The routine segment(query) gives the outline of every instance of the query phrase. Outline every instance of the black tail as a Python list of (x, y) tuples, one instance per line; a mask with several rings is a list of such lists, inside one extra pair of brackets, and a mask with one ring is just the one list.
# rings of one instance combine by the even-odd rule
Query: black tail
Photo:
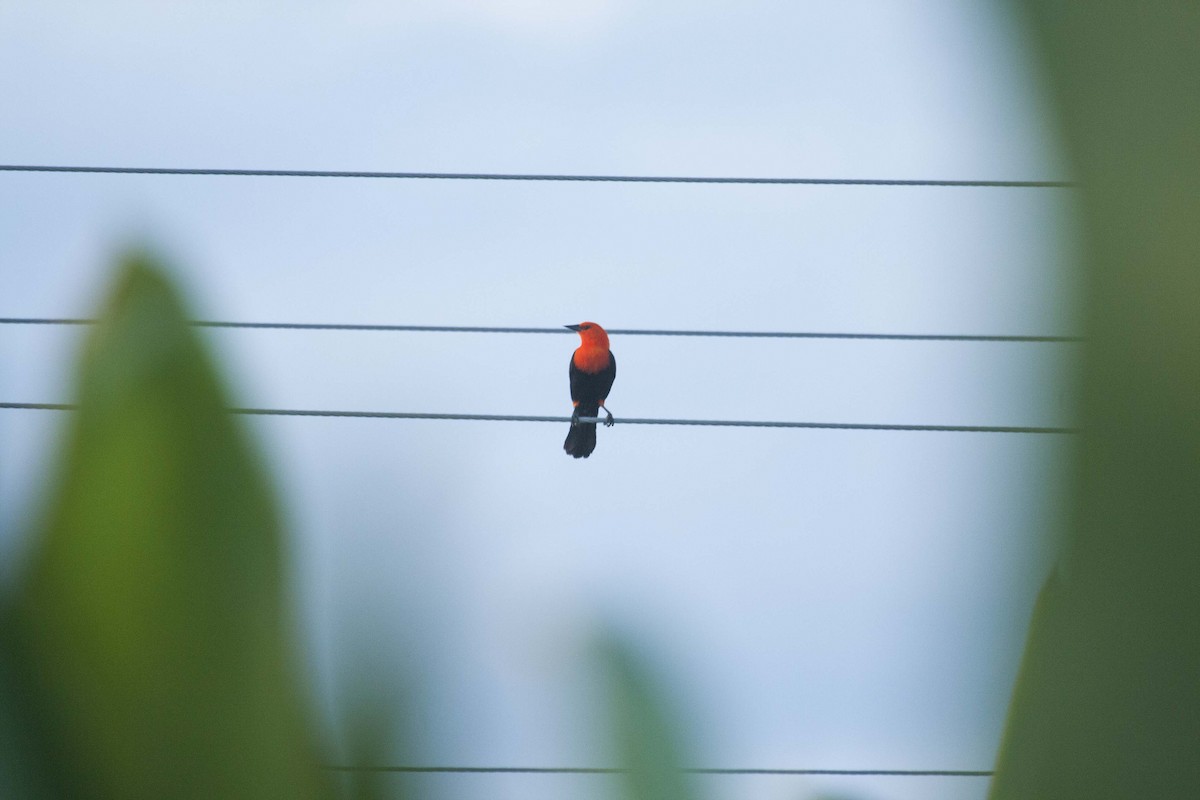
[[(596, 423), (578, 423), (572, 425), (564, 442), (564, 449), (567, 454), (577, 458), (587, 458), (594, 451), (596, 444)], [(599, 410), (598, 406), (585, 408), (581, 405), (578, 412), (580, 417), (595, 417)]]

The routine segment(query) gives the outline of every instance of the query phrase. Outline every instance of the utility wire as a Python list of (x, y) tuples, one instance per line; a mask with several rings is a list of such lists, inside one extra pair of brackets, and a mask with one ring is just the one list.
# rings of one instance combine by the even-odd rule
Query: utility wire
[[(555, 774), (600, 775), (629, 774), (632, 770), (620, 768), (586, 767), (497, 767), (326, 765), (325, 770), (343, 772), (472, 774)], [(993, 771), (969, 770), (897, 770), (875, 769), (766, 769), (744, 768), (687, 768), (679, 771), (686, 774), (747, 776), (758, 775), (812, 775), (857, 776), (934, 777), (989, 777), (993, 775)]]
[(398, 172), (366, 171), (236, 169), (29, 165), (0, 165), (0, 171), (17, 172), (129, 174), (208, 176), (342, 178), (520, 181), (656, 183), (882, 186), (1036, 188), (1074, 188), (1077, 184), (1067, 181), (1031, 180), (951, 180), (917, 179), (723, 177), (537, 174)]
[[(747, 338), (837, 339), (915, 341), (1008, 342), (1065, 343), (1082, 341), (1082, 337), (1072, 336), (961, 334), (905, 334), (871, 333), (690, 330), (633, 329), (605, 329), (611, 335)], [(574, 333), (562, 327), (516, 327), (358, 324), (326, 323), (301, 323), (193, 321), (192, 325), (206, 328), (410, 332), (516, 334), (559, 334)], [(97, 320), (78, 318), (0, 318), (0, 324), (25, 325), (84, 325), (95, 324)]]
[[(625, 425), (648, 425), (818, 429), (927, 432), (1006, 433), (1023, 434), (1078, 434), (1078, 429), (1061, 427), (937, 425), (771, 421), (637, 418), (619, 418), (619, 423)], [(434, 413), (414, 412), (388, 412), (251, 408), (231, 408), (229, 413), (257, 416), (338, 417), (388, 419), (443, 420), (502, 422), (533, 422), (570, 423), (572, 418), (564, 416)], [(77, 410), (78, 405), (68, 404), (0, 402), (0, 409), (46, 410), (65, 411)], [(605, 419), (593, 417), (581, 417), (578, 422), (603, 424)]]
[[(976, 426), (889, 425), (875, 424), (738, 421), (650, 419), (629, 418), (620, 420), (625, 424), (646, 424), (875, 430), (1028, 433), (1076, 433), (1076, 429), (1022, 427)], [(345, 772), (473, 774), (626, 774), (628, 769), (595, 767), (506, 767), (327, 765), (326, 770)], [(569, 417), (523, 415), (448, 414), (233, 408), (230, 413), (249, 415), (351, 417), (402, 419), (500, 421), (571, 422)], [(683, 773), (703, 775), (778, 775), (988, 777), (992, 775), (991, 771), (971, 770), (805, 769), (761, 768), (686, 768)], [(47, 410), (68, 411), (77, 409), (78, 405), (70, 404), (0, 402), (0, 409)], [(580, 418), (580, 422), (602, 423), (599, 418)]]

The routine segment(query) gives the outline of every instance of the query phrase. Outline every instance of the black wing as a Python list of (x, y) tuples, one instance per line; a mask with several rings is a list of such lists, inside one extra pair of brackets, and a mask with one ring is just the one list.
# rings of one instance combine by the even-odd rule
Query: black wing
[(588, 373), (575, 366), (573, 354), (569, 363), (570, 393), (572, 401), (582, 405), (588, 405), (597, 404), (606, 399), (615, 379), (616, 373), (616, 356), (609, 352), (609, 365), (597, 373)]

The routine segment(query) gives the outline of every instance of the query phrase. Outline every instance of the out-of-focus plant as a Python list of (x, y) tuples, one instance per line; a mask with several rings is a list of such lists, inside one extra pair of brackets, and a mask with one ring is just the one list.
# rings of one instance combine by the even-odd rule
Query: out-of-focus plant
[(594, 650), (596, 661), (604, 674), (610, 718), (609, 724), (619, 767), (623, 770), (621, 784), (623, 796), (629, 800), (691, 800), (697, 794), (690, 775), (684, 771), (690, 765), (683, 762), (678, 721), (666, 702), (664, 693), (631, 646), (618, 636), (609, 634), (599, 640)]
[(140, 798), (314, 798), (328, 795), (297, 677), (295, 651), (282, 583), (280, 524), (268, 480), (237, 419), (227, 412), (226, 392), (177, 295), (145, 254), (124, 258), (114, 294), (86, 342), (77, 384), (78, 409), (72, 416), (43, 519), (34, 526), (31, 557), (0, 623), (3, 654), (0, 669), (0, 762), (19, 765), (0, 773), (5, 797)]
[[(231, 414), (218, 371), (164, 273), (147, 254), (135, 253), (123, 259), (111, 299), (87, 338), (77, 380), (77, 409), (71, 416), (42, 517), (33, 525), (30, 560), (0, 608), (0, 796), (6, 800), (144, 798), (374, 798), (414, 794), (413, 786), (377, 774), (403, 722), (398, 694), (388, 691), (387, 665), (354, 668), (345, 724), (350, 774), (339, 780), (322, 768), (313, 720), (306, 710), (283, 583), (282, 533), (269, 479), (237, 417)], [(596, 653), (609, 678), (610, 727), (621, 763), (624, 794), (632, 800), (688, 800), (693, 792), (679, 762), (676, 729), (656, 689), (628, 648), (607, 637)]]
[(1080, 183), (1084, 332), (1087, 338), (1081, 385), (1081, 435), (1075, 459), (1070, 521), (1056, 568), (1039, 597), (990, 795), (997, 800), (1200, 797), (1200, 472), (1200, 89), (1200, 5), (1193, 2), (1119, 3), (1022, 0), (1064, 137), (1065, 149)]

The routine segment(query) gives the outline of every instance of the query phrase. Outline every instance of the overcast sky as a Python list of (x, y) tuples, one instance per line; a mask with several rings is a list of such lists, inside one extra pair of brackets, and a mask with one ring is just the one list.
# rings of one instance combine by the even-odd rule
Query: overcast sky
[[(612, 337), (621, 368), (609, 404), (618, 421), (586, 462), (564, 456), (559, 424), (277, 418), (246, 423), (273, 462), (293, 535), (297, 602), (319, 706), (334, 717), (339, 676), (376, 656), (397, 666), (374, 673), (382, 685), (402, 679), (420, 697), (421, 759), (442, 764), (547, 766), (606, 764), (585, 647), (599, 627), (626, 631), (667, 679), (687, 721), (695, 764), (728, 767), (990, 769), (1044, 552), (1033, 541), (1051, 530), (1067, 441), (1050, 436), (620, 426), (621, 416), (983, 425), (1067, 425), (1069, 345)], [(0, 162), (10, 164), (866, 178), (1050, 179), (1066, 177), (1020, 32), (1002, 6), (945, 2), (484, 2), (60, 2), (0, 3)], [(0, 173), (0, 317), (66, 317), (92, 314), (121, 243), (149, 240), (169, 259), (200, 317), (223, 320), (551, 327), (590, 319), (612, 328), (1027, 334), (1072, 333), (1068, 191), (1039, 189), (512, 183)], [(225, 359), (238, 403), (263, 407), (569, 415), (566, 366), (577, 336), (211, 331), (205, 334)], [(65, 402), (80, 329), (6, 325), (0, 331), (0, 400)], [(702, 783), (709, 798), (794, 798), (835, 790), (863, 798), (983, 798), (981, 779), (721, 778)], [(0, 411), (0, 526), (13, 544), (63, 418), (50, 412)], [(487, 800), (604, 796), (600, 778), (432, 777), (423, 785), (438, 796)]]

